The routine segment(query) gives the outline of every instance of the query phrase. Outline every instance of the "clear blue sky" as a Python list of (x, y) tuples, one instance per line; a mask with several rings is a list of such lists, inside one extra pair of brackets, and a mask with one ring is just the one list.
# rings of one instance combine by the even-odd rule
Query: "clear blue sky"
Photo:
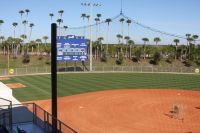
[[(120, 13), (120, 0), (1, 0), (0, 18), (6, 22), (1, 26), (1, 35), (7, 36), (13, 36), (13, 32), (12, 23), (15, 22), (21, 23), (21, 19), (19, 14), (19, 10), (30, 9), (31, 11), (28, 20), (36, 25), (33, 30), (33, 39), (40, 38), (45, 35), (50, 36), (50, 25), (51, 21), (49, 15), (50, 11), (55, 14), (54, 20), (56, 20), (59, 16), (57, 12), (61, 9), (65, 11), (63, 16), (64, 24), (70, 27), (82, 26), (84, 23), (80, 17), (81, 13), (85, 13), (89, 14), (89, 8), (83, 7), (81, 5), (82, 2), (94, 2), (101, 3), (102, 7), (94, 8), (93, 14), (99, 13), (103, 14), (101, 19), (105, 20), (107, 18), (115, 16)], [(199, 14), (200, 0), (123, 0), (123, 12), (128, 16), (144, 24), (158, 29), (164, 31), (171, 33), (182, 35), (188, 33), (200, 35), (200, 16)], [(158, 34), (154, 34), (148, 33), (146, 35), (147, 31), (141, 28), (137, 27), (138, 31), (134, 30), (134, 24), (131, 30), (131, 35), (135, 35), (134, 40), (139, 43), (142, 37), (148, 37), (151, 39), (156, 36), (160, 36)], [(169, 43), (171, 39), (161, 35), (163, 42)], [(17, 35), (21, 35), (23, 31), (19, 28), (23, 29), (22, 26), (18, 26)], [(117, 38), (111, 37), (111, 41)], [(118, 26), (120, 28), (120, 22)]]

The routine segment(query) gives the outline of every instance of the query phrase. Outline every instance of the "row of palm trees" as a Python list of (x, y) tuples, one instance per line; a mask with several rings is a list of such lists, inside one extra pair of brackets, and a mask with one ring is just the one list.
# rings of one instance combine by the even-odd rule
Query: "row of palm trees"
[[(128, 57), (131, 58), (132, 56), (131, 52), (133, 51), (132, 49), (134, 42), (131, 38), (130, 35), (130, 26), (132, 22), (130, 19), (120, 18), (119, 21), (121, 24), (121, 33), (116, 35), (119, 44), (109, 45), (110, 40), (109, 39), (109, 33), (110, 29), (109, 28), (113, 20), (110, 18), (105, 19), (105, 21), (101, 21), (102, 14), (98, 13), (94, 19), (96, 23), (96, 39), (93, 43), (93, 49), (95, 50), (93, 53), (96, 58), (99, 57), (101, 58), (104, 54), (107, 56), (111, 55), (109, 48), (114, 49), (111, 47), (121, 47), (117, 51), (116, 57), (119, 58), (119, 53), (123, 53), (124, 57)], [(47, 44), (48, 36), (44, 36), (43, 38), (44, 42), (42, 43), (41, 39), (36, 39), (35, 41), (31, 41), (32, 32), (34, 25), (35, 27), (34, 23), (29, 23), (28, 18), (30, 12), (29, 8), (25, 10), (20, 10), (19, 13), (21, 17), (21, 23), (24, 28), (24, 30), (23, 34), (18, 37), (16, 37), (16, 30), (17, 26), (19, 26), (17, 22), (13, 22), (12, 24), (13, 28), (13, 36), (12, 38), (8, 38), (7, 40), (2, 36), (0, 36), (1, 44), (3, 51), (4, 55), (7, 48), (9, 52), (10, 48), (11, 50), (11, 54), (16, 55), (20, 53), (22, 54), (23, 53), (27, 53), (31, 51), (35, 51), (34, 47), (35, 48), (37, 48), (37, 53), (40, 53), (40, 44), (44, 44), (44, 48), (48, 49)], [(186, 34), (187, 42), (185, 56), (188, 59), (192, 58), (191, 56), (192, 52), (192, 48), (198, 38), (198, 35), (196, 35)], [(67, 25), (63, 25), (64, 21), (63, 18), (64, 10), (60, 10), (58, 11), (59, 17), (56, 21), (58, 24), (59, 28), (59, 35), (61, 35), (61, 28), (63, 28), (66, 32), (68, 28), (68, 26)], [(148, 51), (146, 47), (147, 47), (149, 40), (146, 36), (141, 40), (145, 43), (142, 45), (143, 49), (143, 57), (145, 60), (147, 51)], [(102, 42), (104, 39), (101, 35), (101, 26), (102, 22), (107, 24), (107, 28), (105, 40), (103, 44)], [(83, 13), (82, 12), (81, 17), (85, 25), (89, 25), (89, 20), (91, 19), (90, 15)], [(156, 46), (159, 47), (159, 43), (162, 40), (158, 37), (156, 37), (152, 40), (154, 41)], [(180, 44), (180, 40), (178, 39), (174, 39), (173, 41), (175, 44), (175, 48), (177, 52), (178, 50), (178, 45)], [(127, 23), (128, 29), (127, 36), (124, 35), (124, 23)], [(87, 30), (87, 26), (83, 26), (83, 35), (87, 37), (87, 32), (90, 33)], [(50, 19), (51, 17), (51, 22), (53, 21), (54, 13), (49, 13)], [(1, 30), (1, 25), (5, 22), (2, 20), (0, 20), (0, 32)], [(29, 26), (29, 34), (27, 34), (27, 26)], [(174, 58), (178, 58), (176, 53)], [(34, 44), (38, 44), (36, 46), (32, 45)], [(85, 22), (85, 19), (87, 19), (87, 22)], [(10, 42), (10, 44), (8, 43), (6, 42)], [(19, 52), (19, 50), (23, 51)], [(41, 51), (45, 51), (47, 50), (43, 50)], [(125, 49), (125, 51), (122, 50)], [(0, 34), (1, 35), (1, 31)]]
[[(116, 38), (117, 40), (118, 38), (118, 44), (112, 44), (108, 45), (101, 42), (105, 39), (103, 37), (99, 37), (96, 42), (95, 40), (92, 45), (93, 47), (93, 56), (95, 60), (102, 60), (102, 57), (107, 56), (107, 59), (111, 58), (115, 58), (116, 60), (120, 58), (120, 54), (122, 54), (124, 58), (132, 60), (133, 58), (137, 57), (137, 59), (142, 59), (146, 60), (146, 58), (152, 58), (155, 52), (159, 51), (162, 57), (165, 58), (170, 58), (170, 60), (176, 60), (185, 61), (189, 60), (198, 61), (200, 58), (200, 46), (198, 45), (194, 45), (195, 40), (191, 41), (188, 46), (186, 45), (180, 45), (180, 40), (178, 39), (174, 39), (173, 41), (174, 45), (158, 45), (158, 42), (162, 41), (159, 37), (155, 37), (154, 40), (155, 44), (154, 45), (150, 45), (148, 44), (149, 40), (150, 39), (145, 37), (140, 40), (144, 40), (144, 44), (135, 44), (133, 40), (128, 36), (125, 36), (124, 39), (126, 41), (125, 44), (122, 44), (122, 35), (117, 33)], [(6, 39), (1, 36), (0, 39), (0, 49), (2, 49), (2, 53), (6, 55), (8, 54), (12, 55), (12, 48), (10, 44), (14, 41), (19, 47), (18, 51), (17, 56), (22, 55), (23, 49), (29, 49), (29, 54), (39, 56), (43, 54), (50, 56), (50, 45), (51, 44), (47, 43), (48, 37), (44, 35), (43, 39), (37, 39), (34, 41), (30, 41), (29, 45), (27, 45), (23, 46), (23, 39), (21, 38), (14, 38), (10, 37)], [(108, 52), (106, 55), (106, 50), (108, 46)], [(13, 45), (14, 48), (16, 48), (16, 45)], [(158, 38), (160, 39), (155, 39)]]

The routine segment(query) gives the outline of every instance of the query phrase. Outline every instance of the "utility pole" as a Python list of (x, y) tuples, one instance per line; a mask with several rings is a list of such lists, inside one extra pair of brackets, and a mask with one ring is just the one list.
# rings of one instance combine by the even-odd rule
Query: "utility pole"
[(90, 8), (90, 16), (89, 21), (90, 35), (90, 56), (89, 54), (90, 58), (90, 73), (93, 69), (92, 68), (92, 57), (93, 59), (92, 52), (92, 26), (91, 26), (93, 18), (93, 7), (97, 7), (101, 6), (101, 4), (95, 3), (81, 3), (82, 6), (86, 6)]

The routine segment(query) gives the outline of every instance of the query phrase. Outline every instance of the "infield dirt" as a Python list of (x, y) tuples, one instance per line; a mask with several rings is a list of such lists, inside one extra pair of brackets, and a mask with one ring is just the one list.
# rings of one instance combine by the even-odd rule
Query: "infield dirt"
[[(80, 133), (147, 133), (200, 133), (200, 92), (196, 91), (172, 90), (155, 89), (131, 90), (123, 89), (121, 90), (113, 90), (97, 92), (81, 94), (77, 95), (58, 98), (58, 118), (71, 127)], [(177, 104), (181, 106), (181, 114), (182, 120), (173, 118), (170, 117), (170, 112), (174, 104)], [(35, 103), (39, 105), (49, 112), (51, 111), (51, 105), (50, 100), (44, 100), (40, 101), (35, 101)]]

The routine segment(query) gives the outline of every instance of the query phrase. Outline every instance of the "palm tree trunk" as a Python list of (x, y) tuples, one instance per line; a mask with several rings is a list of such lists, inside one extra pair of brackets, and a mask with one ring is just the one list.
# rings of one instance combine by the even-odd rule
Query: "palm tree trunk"
[(130, 43), (129, 49), (130, 47), (129, 52), (129, 59), (131, 59), (131, 52), (132, 48)]
[(39, 44), (38, 42), (38, 46), (37, 49), (38, 47), (37, 52), (38, 57), (40, 52), (39, 49)]
[(106, 41), (107, 39), (106, 51), (106, 57), (108, 53), (108, 34), (109, 30), (109, 26), (108, 24), (107, 30)]

